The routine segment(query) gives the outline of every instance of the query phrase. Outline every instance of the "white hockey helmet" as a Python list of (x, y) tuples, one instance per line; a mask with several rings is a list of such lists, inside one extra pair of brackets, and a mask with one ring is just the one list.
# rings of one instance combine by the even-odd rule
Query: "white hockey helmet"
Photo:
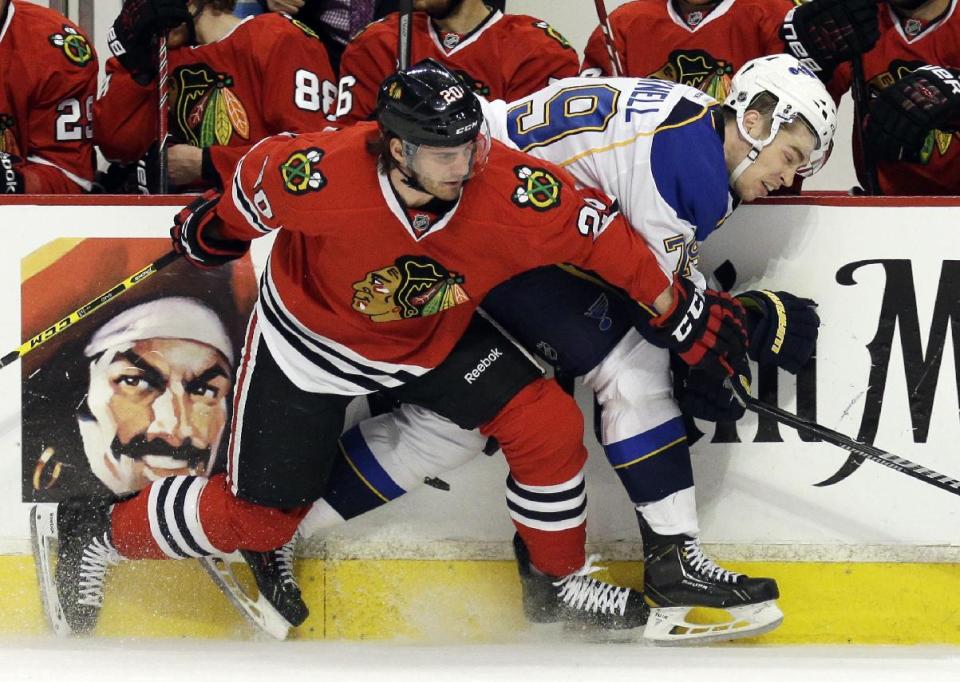
[[(736, 72), (732, 80), (730, 90), (724, 104), (734, 110), (739, 131), (752, 146), (751, 152), (735, 167), (730, 176), (731, 185), (757, 157), (762, 149), (771, 143), (777, 134), (781, 125), (802, 117), (817, 139), (809, 164), (799, 169), (797, 174), (807, 177), (817, 172), (829, 157), (837, 124), (837, 111), (833, 99), (817, 76), (792, 55), (776, 54), (751, 60)], [(742, 119), (756, 97), (767, 91), (777, 99), (768, 136), (762, 140), (754, 139), (746, 130)]]

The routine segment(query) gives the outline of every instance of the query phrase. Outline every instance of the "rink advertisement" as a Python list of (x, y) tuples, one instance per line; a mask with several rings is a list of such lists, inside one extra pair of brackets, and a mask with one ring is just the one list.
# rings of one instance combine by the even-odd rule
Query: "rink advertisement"
[(158, 478), (177, 474), (208, 475), (223, 469), (234, 372), (245, 325), (255, 299), (256, 282), (249, 258), (220, 269), (202, 271), (179, 259), (155, 274), (146, 273), (116, 300), (66, 326), (50, 328), (51, 321), (62, 317), (64, 308), (86, 310), (84, 305), (171, 249), (168, 239), (89, 238), (53, 240), (22, 260), (22, 337), (43, 342), (21, 358), (23, 501), (50, 502), (78, 496), (95, 497), (122, 495), (139, 490)]
[[(960, 200), (939, 200), (916, 206), (897, 201), (832, 198), (742, 207), (702, 248), (700, 267), (707, 274), (728, 258), (738, 271), (736, 290), (763, 288), (788, 291), (817, 300), (822, 323), (816, 359), (797, 376), (755, 371), (755, 396), (954, 478), (960, 478), (960, 259), (960, 239), (955, 226)], [(204, 272), (176, 262), (0, 371), (0, 442), (8, 455), (0, 461), (0, 554), (28, 554), (27, 503), (135, 490), (156, 478), (177, 473), (207, 474), (222, 467), (234, 366), (270, 243), (262, 239), (247, 258), (226, 269)], [(705, 434), (692, 449), (703, 538), (723, 560), (778, 562), (740, 566), (779, 577), (790, 625), (812, 632), (823, 613), (803, 610), (818, 599), (826, 575), (841, 596), (888, 593), (890, 584), (916, 584), (944, 593), (960, 559), (960, 498), (876, 464), (851, 460), (846, 452), (749, 413), (736, 424), (698, 424)], [(476, 560), (495, 560), (480, 572), (490, 603), (464, 617), (472, 623), (519, 622), (519, 613), (495, 582), (516, 579), (508, 548), (513, 529), (503, 498), (506, 467), (499, 456), (481, 457), (443, 476), (450, 491), (425, 486), (306, 545), (328, 560), (302, 566), (312, 595), (330, 617), (312, 636), (376, 637), (430, 627), (415, 618), (417, 593), (386, 615), (370, 618), (352, 590), (359, 587), (372, 601), (395, 584), (420, 586), (438, 580), (476, 580)], [(6, 240), (1, 254), (0, 341), (9, 351), (169, 251), (168, 230), (180, 200), (107, 199), (98, 204), (32, 206), (23, 202), (0, 204), (0, 223)], [(592, 400), (577, 393), (587, 421), (588, 542), (614, 561), (640, 557), (635, 512), (592, 435)], [(198, 571), (174, 561), (167, 579), (186, 598), (217, 602), (220, 614), (229, 613)], [(837, 638), (892, 642), (888, 630), (862, 621), (852, 605), (849, 616), (836, 615)], [(0, 578), (34, 584), (28, 556), (18, 574), (0, 567)], [(178, 623), (176, 633), (230, 634), (230, 627), (218, 619), (220, 630)], [(894, 641), (949, 641), (916, 629), (900, 631)], [(784, 625), (776, 641), (836, 641), (803, 634)], [(173, 633), (129, 619), (136, 632)], [(108, 620), (104, 627), (125, 635), (124, 626)], [(923, 609), (941, 608), (934, 598)], [(387, 579), (389, 570), (408, 571)]]
[[(755, 378), (758, 397), (953, 477), (960, 477), (958, 401), (960, 285), (960, 261), (951, 260), (954, 206), (862, 205), (864, 200), (832, 199), (829, 205), (796, 204), (745, 206), (702, 249), (701, 269), (707, 273), (728, 257), (739, 272), (736, 289), (767, 288), (815, 298), (823, 322), (816, 359), (798, 377), (766, 371)], [(20, 367), (2, 369), (4, 441), (21, 458), (5, 458), (4, 497), (13, 510), (16, 501), (52, 501), (70, 494), (126, 493), (167, 472), (209, 472), (222, 465), (223, 428), (242, 330), (256, 294), (254, 270), (260, 271), (268, 245), (258, 242), (252, 257), (226, 269), (201, 272), (179, 261), (24, 357)], [(737, 424), (700, 424), (706, 435), (694, 448), (702, 531), (709, 542), (740, 546), (880, 546), (941, 545), (959, 547), (960, 499), (871, 463), (846, 462), (845, 452), (749, 414)], [(5, 343), (12, 348), (168, 251), (167, 231), (175, 206), (165, 205), (0, 206), (0, 221), (9, 240), (1, 256), (8, 295), (0, 302)], [(443, 536), (469, 541), (493, 541), (509, 536), (509, 518), (501, 504), (501, 461), (483, 458), (452, 474), (456, 495), (419, 490), (403, 501), (411, 518), (424, 520), (397, 538), (400, 545), (417, 546)], [(635, 539), (629, 503), (590, 437), (593, 454), (588, 470), (591, 539), (598, 543)], [(150, 348), (123, 348), (119, 365), (111, 362), (135, 327), (149, 327), (157, 338), (181, 338), (183, 347), (214, 349), (206, 359), (186, 355), (211, 382), (169, 390), (171, 368), (150, 365)], [(0, 537), (5, 547), (22, 548), (26, 523), (13, 511), (0, 519)], [(346, 542), (369, 535), (373, 526), (363, 520), (335, 533)], [(488, 508), (482, 522), (467, 509)]]

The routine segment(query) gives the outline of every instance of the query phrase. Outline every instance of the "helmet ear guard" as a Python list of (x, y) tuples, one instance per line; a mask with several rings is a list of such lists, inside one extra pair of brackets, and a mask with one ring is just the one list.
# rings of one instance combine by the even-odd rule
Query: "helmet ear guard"
[[(812, 71), (791, 55), (777, 54), (748, 61), (733, 77), (730, 91), (723, 104), (735, 112), (739, 133), (751, 144), (752, 150), (732, 171), (730, 177), (731, 185), (757, 157), (761, 151), (773, 141), (782, 125), (801, 120), (814, 135), (816, 142), (808, 164), (796, 172), (805, 178), (818, 171), (829, 157), (837, 124), (836, 106), (823, 84)], [(767, 92), (777, 100), (771, 116), (770, 133), (760, 141), (750, 135), (745, 127), (744, 116), (759, 95)]]

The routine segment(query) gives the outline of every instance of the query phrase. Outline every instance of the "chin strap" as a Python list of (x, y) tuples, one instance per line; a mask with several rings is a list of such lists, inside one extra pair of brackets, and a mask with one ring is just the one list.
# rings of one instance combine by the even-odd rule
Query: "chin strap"
[(749, 166), (755, 162), (763, 147), (753, 146), (744, 158), (731, 172), (729, 176), (729, 184), (732, 189), (736, 181)]

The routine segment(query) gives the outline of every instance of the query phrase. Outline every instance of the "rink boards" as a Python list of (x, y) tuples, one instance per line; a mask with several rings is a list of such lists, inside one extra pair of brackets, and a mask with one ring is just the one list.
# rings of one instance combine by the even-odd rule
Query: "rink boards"
[[(960, 387), (954, 326), (960, 319), (960, 246), (957, 200), (898, 201), (830, 197), (744, 207), (703, 248), (705, 273), (729, 257), (740, 275), (736, 289), (779, 288), (816, 299), (823, 322), (816, 363), (799, 377), (762, 375), (756, 379), (760, 397), (950, 476), (960, 479)], [(693, 449), (704, 542), (731, 567), (779, 579), (786, 622), (763, 642), (960, 642), (960, 498), (868, 462), (836, 485), (813, 487), (841, 467), (847, 453), (747, 415), (735, 428), (703, 425), (706, 435)], [(499, 457), (478, 459), (444, 477), (452, 491), (421, 489), (377, 512), (308, 543), (298, 568), (312, 615), (299, 634), (306, 637), (498, 640), (523, 628), (518, 585), (507, 542), (513, 531), (503, 503), (504, 464)], [(268, 245), (257, 244), (249, 272), (242, 267), (207, 283), (174, 265), (97, 312), (63, 332), (0, 373), (0, 442), (7, 456), (0, 461), (0, 585), (7, 597), (0, 608), (0, 629), (17, 632), (43, 629), (29, 551), (25, 500), (49, 500), (68, 492), (66, 466), (54, 477), (52, 464), (67, 447), (72, 422), (63, 407), (44, 413), (50, 400), (36, 400), (42, 390), (65, 401), (76, 389), (41, 380), (71, 350), (78, 361), (62, 374), (74, 380), (84, 365), (84, 339), (122, 309), (161, 296), (196, 295), (216, 309), (233, 338), (252, 299)], [(0, 224), (7, 239), (0, 257), (6, 295), (0, 298), (0, 341), (9, 351), (166, 251), (166, 234), (178, 201), (123, 199), (73, 205), (0, 204)], [(110, 578), (101, 634), (228, 636), (250, 633), (193, 562), (122, 565)], [(632, 509), (603, 455), (588, 436), (589, 539), (592, 547), (611, 560), (613, 579), (640, 586), (639, 547)], [(589, 396), (578, 395), (590, 426), (592, 419)], [(83, 466), (82, 448), (73, 447), (72, 467)]]

